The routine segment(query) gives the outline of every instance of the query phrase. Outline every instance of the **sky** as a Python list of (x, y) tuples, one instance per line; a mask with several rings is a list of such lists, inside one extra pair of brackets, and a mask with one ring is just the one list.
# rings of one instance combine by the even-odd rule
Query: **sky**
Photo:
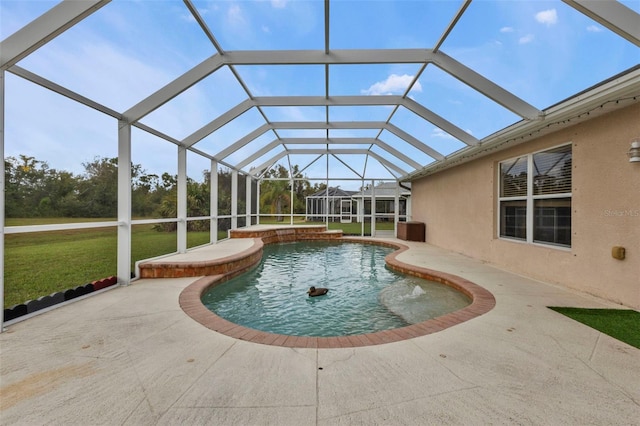
[[(479, 0), (473, 1), (439, 50), (541, 110), (640, 63), (640, 49), (559, 0)], [(19, 62), (19, 66), (122, 113), (217, 52), (181, 0), (115, 0)], [(117, 157), (117, 121), (6, 72), (5, 93), (5, 156), (28, 155), (47, 162), (50, 167), (82, 174), (84, 164), (98, 157)], [(324, 49), (324, 1), (212, 1), (192, 1), (223, 50)], [(330, 4), (330, 49), (432, 48), (461, 5), (462, 1), (378, 1), (335, 1)], [(521, 119), (434, 65), (428, 65), (408, 96), (480, 140)], [(144, 123), (180, 141), (248, 97), (230, 69), (225, 66), (140, 120)], [(390, 64), (382, 65), (331, 65), (329, 92), (333, 95), (403, 95), (421, 67), (415, 64)], [(252, 96), (325, 95), (324, 66), (301, 66), (239, 66), (235, 68)], [(132, 161), (150, 173), (177, 172), (176, 146), (134, 128), (132, 136)], [(390, 122), (447, 156), (466, 145), (402, 107), (392, 117)], [(0, 40), (5, 38), (58, 3), (45, 0), (1, 0), (0, 5)], [(214, 155), (266, 122), (255, 107), (198, 143), (195, 148)], [(332, 175), (356, 177), (352, 170), (365, 171), (369, 178), (393, 176), (375, 160), (343, 155), (340, 160), (328, 158)], [(325, 121), (324, 107), (272, 107), (261, 110), (272, 121)], [(332, 121), (388, 120), (392, 110), (388, 107), (332, 107), (329, 112)], [(433, 159), (385, 130), (379, 138), (424, 166)], [(276, 138), (267, 132), (223, 160), (236, 165)], [(292, 156), (291, 162), (304, 168), (308, 177), (324, 177), (328, 159)], [(188, 156), (188, 176), (199, 180), (210, 161), (190, 152)], [(377, 137), (378, 130), (330, 130), (330, 137)], [(325, 137), (323, 130), (280, 130), (279, 137)], [(621, 2), (640, 14), (640, 0)], [(257, 166), (280, 151), (276, 149), (251, 163)], [(393, 159), (404, 171), (414, 171), (411, 166)], [(390, 157), (377, 146), (373, 152)]]

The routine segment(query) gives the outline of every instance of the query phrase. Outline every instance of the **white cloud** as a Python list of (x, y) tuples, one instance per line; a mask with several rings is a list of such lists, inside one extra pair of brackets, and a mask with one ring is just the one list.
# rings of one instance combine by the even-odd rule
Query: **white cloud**
[(441, 129), (437, 127), (433, 128), (431, 133), (431, 137), (443, 139), (454, 139), (453, 136), (452, 136)]
[[(391, 74), (386, 80), (374, 83), (367, 89), (361, 90), (361, 94), (372, 95), (379, 95), (402, 94), (413, 80), (415, 77), (405, 74), (401, 76), (396, 74)], [(411, 90), (421, 92), (422, 90), (421, 84), (418, 80), (413, 86)]]
[(527, 44), (533, 41), (535, 37), (534, 36), (533, 34), (528, 34), (519, 38), (519, 44)]
[(538, 12), (535, 16), (536, 21), (540, 23), (545, 24), (548, 26), (556, 24), (558, 19), (556, 10), (554, 9), (550, 9), (544, 11)]
[(287, 3), (287, 0), (272, 0), (271, 3), (272, 7), (281, 9), (286, 7)]
[(246, 26), (247, 22), (242, 9), (239, 5), (234, 4), (229, 7), (227, 14), (228, 22), (235, 26)]
[(506, 27), (502, 27), (500, 30), (501, 33), (509, 33), (514, 32), (514, 28), (512, 27), (508, 27), (508, 26)]
[[(217, 5), (210, 5), (209, 7), (203, 8), (198, 7), (196, 8), (200, 16), (203, 17), (207, 15), (211, 12), (215, 12), (219, 9)], [(193, 14), (189, 12), (180, 15), (181, 19), (185, 21), (195, 23), (197, 22)]]
[(265, 25), (264, 24), (261, 28), (263, 33), (270, 34), (271, 32), (271, 30), (269, 26)]
[(603, 31), (602, 28), (596, 25), (591, 25), (586, 28), (588, 32), (601, 32)]

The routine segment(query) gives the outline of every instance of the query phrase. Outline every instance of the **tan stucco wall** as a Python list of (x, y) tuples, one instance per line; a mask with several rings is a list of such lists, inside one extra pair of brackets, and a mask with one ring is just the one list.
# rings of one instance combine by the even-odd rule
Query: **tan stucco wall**
[[(520, 274), (580, 290), (640, 310), (640, 163), (629, 163), (627, 154), (632, 138), (640, 138), (640, 103), (625, 108), (540, 138), (412, 182), (412, 220), (425, 222), (428, 243), (480, 259)], [(560, 249), (506, 240), (497, 238), (497, 168), (500, 161), (569, 142), (573, 144), (572, 207), (572, 249)], [(612, 246), (623, 246), (626, 250), (626, 260), (617, 260), (611, 257)]]

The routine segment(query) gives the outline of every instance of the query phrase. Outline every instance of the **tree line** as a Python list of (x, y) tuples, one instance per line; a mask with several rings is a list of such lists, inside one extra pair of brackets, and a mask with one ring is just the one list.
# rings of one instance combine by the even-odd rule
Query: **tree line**
[[(5, 157), (5, 216), (11, 218), (54, 217), (81, 218), (115, 218), (117, 214), (117, 158), (95, 157), (92, 162), (82, 163), (85, 172), (77, 174), (48, 167), (48, 163), (29, 156)], [(177, 218), (177, 176), (165, 172), (160, 175), (146, 172), (140, 164), (131, 164), (132, 216), (140, 218), (148, 217)], [(298, 165), (292, 167), (293, 177), (300, 180), (295, 180), (292, 201), (289, 181), (265, 180), (261, 183), (260, 212), (278, 215), (288, 213), (289, 203), (293, 202), (294, 212), (305, 212), (305, 197), (325, 188), (325, 184), (311, 185), (298, 170)], [(209, 216), (210, 202), (210, 175), (208, 170), (204, 170), (202, 183), (188, 177), (187, 182), (187, 209), (189, 217)], [(218, 171), (218, 215), (231, 214), (231, 170), (223, 168)], [(279, 165), (265, 174), (265, 178), (289, 178), (289, 170)], [(245, 212), (245, 184), (238, 184), (238, 212)], [(175, 224), (168, 224), (162, 228), (175, 228)], [(190, 228), (197, 227), (197, 223), (190, 223)]]

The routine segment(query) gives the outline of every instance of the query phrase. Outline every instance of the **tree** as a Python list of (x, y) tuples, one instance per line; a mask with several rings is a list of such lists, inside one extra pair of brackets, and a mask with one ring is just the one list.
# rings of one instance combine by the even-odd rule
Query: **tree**
[(118, 189), (118, 167), (117, 158), (102, 158), (96, 157), (92, 162), (84, 163), (85, 172), (82, 179), (79, 183), (79, 198), (81, 202), (82, 210), (77, 215), (83, 217), (117, 217)]
[(5, 158), (5, 216), (10, 217), (29, 217), (60, 216), (64, 206), (75, 205), (77, 201), (77, 179), (69, 172), (59, 172), (54, 169), (50, 169), (46, 162), (37, 160), (33, 157), (20, 155), (19, 158), (11, 157)]
[[(267, 211), (271, 214), (276, 214), (276, 221), (283, 221), (282, 215), (284, 206), (288, 205), (291, 202), (289, 180), (270, 180), (266, 179), (261, 183), (260, 199), (261, 211)], [(265, 173), (265, 178), (275, 178), (277, 179), (288, 178), (289, 173), (285, 167), (281, 165), (277, 165), (277, 167), (271, 169)]]

